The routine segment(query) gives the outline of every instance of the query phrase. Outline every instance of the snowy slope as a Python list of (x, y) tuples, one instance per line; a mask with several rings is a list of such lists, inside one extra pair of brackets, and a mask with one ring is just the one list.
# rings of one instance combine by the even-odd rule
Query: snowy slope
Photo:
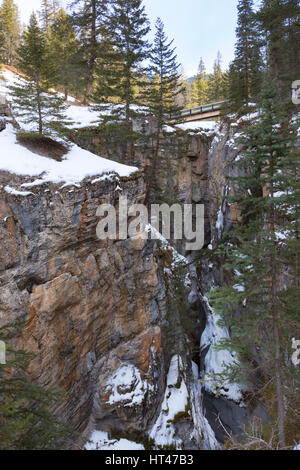
[[(87, 177), (106, 175), (111, 173), (115, 173), (121, 177), (127, 177), (136, 172), (137, 168), (124, 165), (102, 158), (73, 144), (71, 145), (68, 153), (61, 162), (56, 161), (52, 159), (38, 155), (17, 143), (15, 132), (11, 124), (7, 124), (7, 128), (0, 133), (0, 171), (6, 171), (14, 174), (38, 177), (33, 183), (27, 184), (27, 186), (33, 186), (47, 182), (71, 184), (78, 184)], [(68, 108), (68, 117), (74, 121), (73, 127), (85, 127), (93, 124), (97, 118), (97, 113), (92, 111), (87, 107), (71, 105)], [(0, 84), (0, 93), (5, 94), (8, 100), (12, 100), (9, 94), (9, 86), (19, 83), (25, 79), (7, 68), (1, 73)], [(19, 121), (19, 123), (23, 129), (30, 130), (28, 126)], [(11, 192), (16, 191), (12, 188), (7, 187), (7, 192)], [(29, 194), (19, 192), (19, 195), (28, 195)]]
[(88, 151), (82, 149), (76, 145), (72, 144), (68, 153), (61, 162), (45, 157), (36, 154), (17, 143), (15, 132), (12, 125), (8, 124), (6, 129), (0, 132), (0, 171), (6, 171), (11, 173), (20, 175), (39, 176), (34, 182), (22, 185), (29, 187), (47, 182), (73, 184), (79, 184), (84, 178), (103, 174), (115, 173), (122, 177), (127, 177), (136, 172), (137, 168), (124, 165), (95, 155)]

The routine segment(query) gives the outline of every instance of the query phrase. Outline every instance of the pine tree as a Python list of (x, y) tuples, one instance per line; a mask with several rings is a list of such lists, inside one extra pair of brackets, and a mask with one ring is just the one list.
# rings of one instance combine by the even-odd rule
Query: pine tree
[(264, 43), (267, 53), (268, 66), (276, 78), (277, 87), (281, 90), (280, 97), (283, 101), (290, 96), (291, 83), (295, 80), (299, 80), (300, 68), (300, 5), (298, 0), (263, 0), (261, 7), (257, 14), (265, 40)]
[(151, 172), (148, 180), (146, 201), (150, 203), (152, 189), (155, 185), (155, 180), (161, 158), (161, 144), (163, 127), (169, 120), (171, 115), (175, 116), (179, 116), (182, 108), (176, 104), (176, 98), (183, 90), (180, 82), (181, 76), (175, 50), (172, 46), (174, 41), (169, 41), (165, 33), (163, 23), (159, 17), (156, 22), (156, 32), (154, 40), (154, 44), (150, 56), (150, 61), (149, 74), (151, 78), (149, 89), (145, 92), (145, 102), (151, 114), (155, 117), (156, 121), (154, 139), (154, 146), (153, 157), (151, 163)]
[[(219, 251), (226, 257), (225, 269), (229, 280), (227, 286), (214, 289), (211, 294), (215, 309), (222, 318), (222, 325), (227, 327), (231, 333), (231, 338), (222, 342), (220, 349), (227, 348), (238, 353), (241, 362), (227, 369), (224, 374), (232, 380), (239, 380), (246, 383), (256, 398), (260, 396), (269, 414), (277, 428), (278, 446), (284, 449), (289, 439), (291, 445), (299, 427), (299, 418), (290, 411), (299, 400), (299, 374), (291, 362), (292, 338), (300, 332), (300, 320), (296, 310), (300, 300), (299, 281), (299, 209), (300, 203), (299, 165), (300, 155), (296, 145), (297, 133), (300, 124), (291, 122), (282, 112), (275, 86), (271, 84), (266, 87), (260, 105), (261, 113), (259, 119), (244, 132), (240, 142), (245, 146), (239, 161), (234, 164), (243, 175), (230, 179), (241, 194), (234, 197), (228, 197), (229, 201), (238, 204), (241, 214), (241, 222), (227, 236)], [(294, 429), (291, 436), (290, 425)]]
[(20, 40), (21, 27), (20, 27), (18, 7), (16, 5), (13, 0), (4, 0), (0, 8), (0, 60), (9, 65), (14, 65), (16, 62), (17, 54), (17, 50)]
[(25, 124), (31, 124), (32, 130), (36, 132), (40, 135), (53, 133), (54, 131), (59, 132), (67, 123), (64, 116), (64, 109), (63, 99), (58, 96), (54, 91), (48, 94), (48, 89), (54, 80), (54, 68), (51, 62), (47, 46), (45, 35), (39, 27), (35, 14), (32, 14), (28, 27), (23, 34), (21, 46), (18, 51), (19, 58), (18, 65), (27, 78), (20, 78), (18, 83), (10, 87), (11, 92), (13, 99), (13, 104), (14, 114), (22, 119)]
[(40, 15), (40, 17), (44, 31), (47, 33), (49, 32), (51, 27), (55, 20), (58, 12), (60, 8), (60, 1), (58, 0), (42, 0), (41, 10)]
[[(135, 105), (140, 103), (136, 93), (136, 88), (142, 89), (146, 84), (141, 65), (147, 58), (149, 54), (149, 48), (146, 36), (149, 31), (149, 23), (141, 0), (115, 0), (105, 27), (110, 46), (103, 53), (100, 60), (102, 69), (94, 96), (94, 100), (99, 103), (106, 103), (119, 102), (119, 106), (110, 106), (102, 109), (105, 113), (104, 122), (117, 123), (118, 131), (121, 135), (122, 159), (130, 164), (133, 160), (133, 144), (137, 137), (133, 130), (133, 120), (138, 114)], [(103, 112), (100, 117), (103, 119)]]
[(258, 25), (253, 9), (253, 0), (239, 0), (238, 7), (238, 25), (236, 30), (237, 40), (235, 51), (235, 58), (230, 67), (230, 82), (229, 95), (231, 111), (240, 111), (244, 106), (246, 110), (251, 99), (257, 100), (260, 91), (262, 80), (262, 73), (263, 63), (261, 55), (260, 46), (261, 46)]
[(64, 398), (61, 391), (55, 388), (46, 389), (32, 382), (26, 371), (31, 358), (30, 354), (22, 350), (16, 350), (9, 346), (10, 338), (17, 327), (15, 324), (0, 328), (0, 340), (6, 344), (6, 359), (5, 364), (0, 363), (0, 450), (51, 450), (64, 448), (68, 439), (75, 436), (75, 432), (58, 418), (53, 409), (61, 404)]
[(220, 101), (224, 99), (223, 88), (223, 76), (221, 64), (222, 64), (222, 57), (219, 51), (216, 58), (214, 65), (213, 74), (210, 74), (208, 80), (208, 101), (211, 103)]
[(76, 38), (76, 34), (71, 17), (67, 14), (65, 10), (61, 9), (58, 13), (56, 18), (51, 27), (48, 38), (49, 46), (49, 52), (52, 61), (55, 65), (56, 72), (55, 70), (56, 81), (59, 86), (63, 88), (66, 100), (70, 89), (76, 90), (76, 83), (78, 79), (79, 71), (79, 67), (76, 63), (76, 59), (78, 58), (78, 52), (79, 46)]
[(103, 29), (103, 25), (107, 16), (107, 12), (110, 6), (111, 0), (74, 0), (71, 6), (74, 8), (79, 7), (79, 9), (74, 11), (73, 17), (79, 31), (79, 35), (82, 52), (83, 64), (85, 71), (85, 79), (84, 104), (88, 104), (88, 101), (91, 94), (96, 76), (96, 69), (101, 51), (101, 46)]
[(204, 63), (201, 57), (198, 69), (198, 74), (195, 76), (191, 86), (191, 97), (192, 103), (191, 107), (196, 107), (208, 103), (208, 83), (206, 71)]

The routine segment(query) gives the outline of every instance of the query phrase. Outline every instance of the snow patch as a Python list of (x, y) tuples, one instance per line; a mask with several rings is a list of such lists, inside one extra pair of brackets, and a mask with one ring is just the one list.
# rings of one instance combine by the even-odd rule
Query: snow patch
[(218, 123), (214, 121), (209, 121), (199, 120), (201, 121), (185, 122), (180, 124), (176, 124), (175, 127), (181, 130), (186, 131), (192, 134), (193, 133), (197, 131), (199, 132), (197, 133), (204, 133), (210, 136), (214, 135), (217, 131), (218, 127)]
[(100, 431), (94, 430), (89, 438), (89, 442), (85, 446), (85, 450), (118, 451), (124, 451), (128, 450), (133, 451), (145, 450), (143, 445), (124, 439), (117, 440), (113, 439), (109, 439), (108, 432)]
[(203, 299), (207, 306), (207, 324), (201, 338), (201, 351), (208, 349), (204, 360), (205, 370), (202, 376), (204, 383), (204, 387), (206, 391), (214, 395), (219, 394), (242, 405), (242, 391), (239, 384), (233, 384), (225, 379), (221, 381), (218, 377), (213, 377), (217, 374), (222, 374), (226, 366), (236, 363), (238, 363), (237, 355), (226, 350), (217, 351), (215, 348), (222, 339), (229, 338), (229, 334), (227, 329), (218, 325), (220, 318), (213, 310), (208, 301), (207, 297), (203, 295)]
[(131, 407), (141, 405), (148, 391), (154, 391), (153, 385), (148, 383), (147, 380), (142, 380), (139, 370), (133, 364), (124, 364), (114, 373), (107, 382), (106, 391), (109, 395), (109, 400), (106, 402), (110, 405), (119, 404), (125, 407)]
[(176, 433), (174, 425), (174, 420), (179, 413), (192, 413), (189, 409), (189, 396), (187, 387), (183, 375), (183, 363), (181, 358), (178, 354), (172, 357), (167, 378), (167, 384), (160, 414), (150, 433), (150, 438), (154, 439), (157, 448), (168, 448), (175, 445), (177, 449), (182, 449), (182, 443), (181, 439), (176, 438)]
[(5, 186), (4, 190), (8, 193), (17, 196), (21, 196), (25, 197), (33, 194), (32, 192), (24, 191), (19, 191), (9, 186)]
[(10, 173), (21, 175), (27, 175), (32, 177), (41, 176), (32, 183), (24, 183), (22, 187), (33, 187), (47, 182), (58, 183), (65, 183), (68, 185), (75, 185), (79, 183), (87, 177), (114, 173), (122, 177), (127, 177), (139, 170), (135, 167), (131, 167), (109, 160), (100, 157), (73, 144), (71, 145), (68, 153), (61, 162), (35, 154), (28, 149), (18, 144), (14, 129), (9, 123), (6, 128), (0, 134), (0, 144), (1, 148), (0, 163), (0, 171), (6, 171)]

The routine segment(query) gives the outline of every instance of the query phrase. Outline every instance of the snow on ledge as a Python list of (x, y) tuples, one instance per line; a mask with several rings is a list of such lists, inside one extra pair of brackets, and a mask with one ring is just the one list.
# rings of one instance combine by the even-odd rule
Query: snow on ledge
[(6, 171), (13, 174), (22, 175), (27, 175), (32, 177), (39, 176), (34, 182), (22, 184), (23, 187), (33, 187), (47, 182), (70, 185), (77, 185), (87, 177), (91, 177), (113, 173), (117, 174), (121, 177), (128, 177), (138, 171), (138, 168), (124, 165), (98, 156), (73, 144), (71, 145), (68, 153), (61, 162), (42, 156), (35, 154), (28, 149), (18, 144), (14, 129), (9, 123), (6, 128), (0, 134), (0, 171)]
[(113, 404), (121, 405), (125, 407), (132, 407), (141, 405), (148, 391), (154, 391), (153, 385), (148, 383), (147, 380), (142, 380), (139, 370), (132, 364), (123, 364), (110, 378), (107, 382), (106, 391), (109, 395), (109, 400), (106, 402), (110, 405), (115, 405)]
[(207, 133), (209, 130), (208, 134), (211, 135), (217, 131), (218, 127), (218, 123), (214, 121), (208, 121), (200, 120), (198, 121), (185, 122), (180, 124), (176, 124), (175, 127), (180, 129), (184, 131), (197, 131)]
[(85, 446), (85, 450), (116, 451), (124, 451), (128, 450), (133, 451), (145, 450), (143, 445), (124, 439), (117, 440), (115, 439), (109, 439), (107, 432), (101, 431), (96, 431), (95, 429), (92, 433), (87, 444)]
[(33, 193), (28, 191), (19, 191), (7, 185), (4, 189), (7, 193), (12, 194), (10, 195), (20, 196), (27, 197), (25, 196), (33, 195)]

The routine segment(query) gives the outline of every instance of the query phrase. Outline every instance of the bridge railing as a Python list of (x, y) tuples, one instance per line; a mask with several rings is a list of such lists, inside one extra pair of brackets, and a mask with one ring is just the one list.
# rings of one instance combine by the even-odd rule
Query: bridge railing
[(202, 114), (207, 112), (220, 110), (225, 101), (221, 101), (219, 102), (213, 103), (204, 105), (197, 107), (183, 110), (181, 113), (182, 116), (188, 116), (198, 114)]
[(222, 101), (218, 102), (204, 105), (201, 106), (188, 109), (184, 109), (179, 115), (172, 115), (171, 114), (170, 119), (175, 119), (179, 117), (186, 117), (216, 111), (220, 110), (225, 102), (226, 101)]

